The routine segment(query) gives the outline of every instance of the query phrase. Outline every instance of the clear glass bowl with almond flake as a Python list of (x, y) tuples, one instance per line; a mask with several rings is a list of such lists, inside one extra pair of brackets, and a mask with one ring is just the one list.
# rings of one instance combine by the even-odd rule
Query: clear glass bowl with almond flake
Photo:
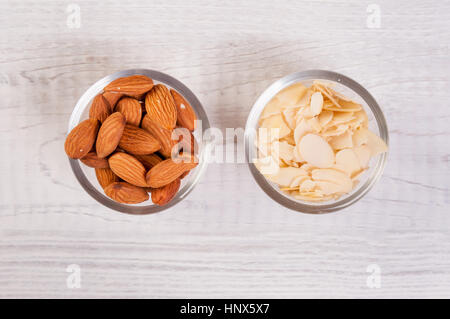
[(309, 70), (289, 75), (275, 82), (261, 94), (250, 111), (245, 130), (245, 142), (246, 156), (251, 173), (261, 188), (273, 199), (285, 207), (304, 213), (328, 213), (347, 207), (362, 198), (373, 186), (381, 176), (386, 163), (388, 150), (388, 131), (386, 121), (380, 107), (368, 91), (355, 81), (345, 76), (334, 72), (319, 70)]

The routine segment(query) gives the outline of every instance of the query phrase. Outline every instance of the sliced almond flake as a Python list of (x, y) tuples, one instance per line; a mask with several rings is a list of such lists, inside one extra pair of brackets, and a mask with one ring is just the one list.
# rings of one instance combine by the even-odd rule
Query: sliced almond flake
[(325, 137), (329, 137), (336, 136), (343, 134), (348, 128), (348, 126), (346, 125), (341, 125), (329, 127), (329, 128), (320, 134)]
[(351, 177), (353, 181), (357, 180), (363, 175), (366, 170), (367, 169), (363, 169), (359, 170), (360, 171), (354, 173)]
[(298, 195), (294, 195), (295, 198), (300, 200), (307, 201), (317, 201), (315, 202), (324, 201), (331, 199), (331, 197), (314, 197), (306, 196), (299, 194)]
[(305, 170), (305, 175), (301, 175), (297, 177), (291, 182), (290, 187), (296, 187), (298, 189), (301, 184), (304, 180), (309, 179), (309, 174), (308, 176), (306, 171)]
[(305, 175), (305, 171), (301, 168), (289, 167), (285, 167), (283, 168), (279, 168), (277, 174), (267, 175), (266, 178), (267, 178), (271, 181), (281, 186), (284, 186), (289, 187), (292, 182), (296, 177), (301, 175)]
[(279, 167), (282, 168), (289, 167), (292, 166), (288, 163), (287, 163), (281, 159), (279, 159)]
[(328, 181), (316, 181), (316, 186), (322, 191), (324, 195), (333, 195), (337, 193), (348, 192), (352, 189), (352, 182), (350, 179), (350, 186), (351, 187), (347, 188), (343, 185)]
[(339, 150), (347, 148), (352, 148), (353, 146), (352, 136), (350, 132), (348, 131), (347, 131), (342, 134), (337, 136), (332, 136), (329, 142), (330, 146), (335, 150)]
[(267, 143), (258, 143), (257, 147), (259, 154), (258, 158), (259, 157), (264, 157), (270, 155), (271, 144)]
[(330, 167), (335, 163), (334, 153), (331, 147), (321, 136), (315, 134), (307, 133), (300, 141), (299, 148), (299, 152), (302, 158), (312, 165), (322, 168)]
[(298, 106), (303, 107), (308, 106), (310, 103), (310, 101), (312, 94), (315, 92), (309, 88), (308, 88), (304, 95), (303, 96), (298, 102)]
[(337, 112), (356, 112), (361, 110), (361, 107), (356, 107), (352, 109), (351, 108), (347, 108), (329, 107), (324, 107), (323, 109), (325, 110)]
[(363, 145), (356, 147), (353, 149), (360, 163), (361, 168), (365, 168), (368, 167), (371, 155), (371, 149), (366, 145)]
[(331, 101), (327, 99), (328, 100), (324, 100), (324, 104), (323, 106), (324, 110), (326, 108), (336, 107)]
[(331, 111), (322, 111), (318, 117), (319, 123), (321, 127), (324, 127), (332, 120), (333, 116), (334, 113)]
[(268, 175), (277, 174), (278, 170), (280, 169), (277, 161), (271, 156), (267, 156), (262, 158), (254, 159), (254, 164), (256, 167), (264, 176)]
[(313, 86), (329, 99), (337, 108), (341, 108), (341, 106), (336, 99), (331, 96), (323, 86), (319, 85), (313, 85)]
[(294, 131), (294, 139), (297, 145), (300, 141), (302, 137), (308, 133), (313, 132), (313, 130), (308, 123), (307, 120), (303, 119), (297, 126)]
[(367, 144), (371, 151), (371, 156), (375, 156), (381, 153), (387, 152), (388, 149), (386, 144), (381, 138), (371, 131), (367, 130), (368, 141)]
[(354, 115), (356, 118), (362, 125), (364, 127), (368, 125), (368, 117), (364, 109), (362, 109), (354, 113)]
[(289, 191), (298, 190), (298, 187), (283, 187), (281, 188), (280, 189), (280, 190), (285, 191)]
[(355, 119), (353, 112), (339, 112), (335, 113), (331, 122), (333, 125), (337, 125), (345, 123)]
[(315, 182), (309, 179), (305, 179), (300, 185), (300, 189), (299, 187), (300, 192), (305, 192), (312, 191), (315, 187)]
[(357, 147), (368, 143), (368, 135), (367, 131), (369, 131), (365, 128), (361, 128), (354, 131), (352, 137), (354, 146)]
[(260, 120), (264, 119), (277, 114), (281, 113), (284, 108), (284, 106), (277, 97), (275, 97), (268, 103), (267, 103), (260, 117)]
[(311, 97), (310, 107), (312, 115), (315, 116), (321, 113), (323, 106), (323, 102), (324, 102), (322, 94), (319, 92), (315, 92)]
[[(290, 134), (286, 136), (281, 139), (280, 140), (280, 141), (284, 141), (291, 145), (295, 146), (295, 144), (296, 144), (294, 139), (293, 134)], [(293, 133), (292, 130), (291, 133)]]
[(280, 158), (286, 162), (290, 161), (294, 158), (293, 157), (294, 146), (293, 146), (286, 142), (279, 142), (277, 141), (272, 144), (271, 153)]
[(350, 121), (345, 123), (345, 124), (349, 126), (350, 129), (354, 131), (355, 130), (359, 129), (359, 128), (363, 127), (363, 124), (355, 118), (356, 119), (354, 119)]
[(342, 109), (355, 109), (362, 110), (362, 108), (361, 104), (351, 101), (340, 101), (340, 106), (341, 104)]
[(297, 144), (294, 148), (293, 153), (293, 161), (298, 162), (296, 163), (301, 163), (305, 162), (305, 161), (301, 155), (300, 156), (299, 147)]
[(287, 124), (292, 130), (295, 129), (296, 123), (296, 115), (299, 109), (295, 107), (291, 107), (284, 109), (282, 112), (284, 119)]
[(290, 162), (290, 166), (298, 168), (300, 167), (300, 164), (298, 162), (292, 161)]
[(291, 132), (291, 130), (287, 125), (284, 120), (281, 114), (277, 114), (263, 120), (263, 121), (260, 126), (262, 128), (266, 128), (270, 129), (274, 128), (278, 128), (279, 130), (278, 138), (281, 138), (287, 135)]
[(360, 170), (361, 170), (360, 162), (356, 154), (353, 149), (343, 149), (336, 153), (336, 165), (341, 168), (350, 175), (351, 175)]
[(322, 180), (331, 181), (340, 184), (348, 182), (349, 177), (350, 178), (348, 173), (344, 172), (331, 168), (319, 168), (312, 170), (311, 175), (313, 180), (315, 181)]
[(318, 199), (322, 200), (323, 196), (323, 193), (321, 192), (311, 191), (301, 192), (301, 190), (299, 194), (302, 196), (308, 197), (312, 199)]
[(302, 119), (306, 119), (310, 118), (314, 116), (313, 112), (311, 110), (310, 106), (305, 106), (300, 108), (296, 115), (296, 120), (297, 122)]
[(297, 105), (301, 98), (306, 94), (307, 90), (307, 88), (301, 83), (296, 83), (279, 92), (276, 96), (277, 98), (281, 103), (281, 104), (288, 105)]
[(312, 171), (312, 170), (318, 168), (310, 164), (306, 163), (307, 164), (304, 164), (300, 167), (303, 169), (308, 172), (309, 175)]
[(334, 95), (332, 96), (336, 98), (336, 100), (341, 100), (349, 102), (353, 102), (352, 100), (341, 93), (334, 90), (328, 86), (327, 85), (326, 89), (329, 94)]
[(313, 80), (313, 84), (315, 84), (323, 86), (325, 88), (334, 87), (335, 85), (335, 83), (321, 80)]
[(307, 120), (308, 125), (310, 126), (313, 132), (318, 133), (320, 132), (322, 128), (317, 117), (313, 117), (313, 118)]

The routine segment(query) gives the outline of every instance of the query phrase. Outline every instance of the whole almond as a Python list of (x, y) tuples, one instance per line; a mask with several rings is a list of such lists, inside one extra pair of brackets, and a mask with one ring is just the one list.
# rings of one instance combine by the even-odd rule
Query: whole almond
[(161, 84), (158, 84), (153, 87), (151, 91), (147, 93), (145, 100), (145, 105), (147, 114), (151, 119), (162, 127), (171, 130), (175, 127), (177, 119), (177, 113), (174, 101), (172, 96), (169, 91), (167, 87)]
[(143, 164), (137, 159), (129, 154), (119, 152), (112, 155), (109, 159), (109, 165), (113, 172), (118, 176), (127, 182), (133, 185), (137, 186), (144, 187), (148, 186), (146, 180), (146, 170)]
[(161, 146), (160, 153), (165, 157), (171, 157), (171, 154), (173, 147), (177, 147), (176, 151), (178, 154), (178, 146), (177, 148), (178, 140), (172, 140), (172, 132), (160, 126), (150, 118), (147, 113), (144, 117), (141, 124), (142, 128), (146, 130), (154, 137), (158, 140)]
[(114, 182), (118, 182), (120, 180), (118, 176), (114, 174), (114, 172), (109, 168), (96, 168), (95, 171), (97, 179), (99, 183), (103, 189), (110, 184)]
[(135, 204), (143, 202), (149, 199), (149, 195), (143, 188), (135, 186), (125, 182), (115, 182), (107, 186), (104, 190), (107, 196), (118, 202), (126, 204)]
[(166, 185), (172, 182), (176, 179), (180, 177), (184, 172), (192, 169), (197, 166), (197, 163), (193, 156), (189, 162), (183, 162), (178, 163), (175, 162), (171, 159), (167, 159), (159, 163), (149, 170), (150, 171), (146, 174), (146, 178), (148, 186), (154, 188), (158, 188)]
[(142, 115), (142, 109), (141, 105), (138, 100), (129, 97), (125, 97), (120, 100), (117, 104), (114, 111), (122, 113), (125, 117), (128, 124), (133, 124), (131, 125), (139, 126), (141, 121)]
[(128, 96), (135, 99), (139, 101), (144, 101), (145, 99), (146, 93), (141, 93), (143, 94), (127, 94), (127, 96)]
[(131, 76), (119, 78), (113, 81), (107, 85), (104, 89), (105, 92), (112, 92), (121, 93), (127, 95), (136, 95), (143, 94), (151, 90), (153, 86), (153, 81), (149, 77), (142, 75), (133, 75)]
[(126, 121), (124, 116), (119, 112), (115, 112), (108, 117), (103, 123), (100, 127), (96, 143), (96, 151), (99, 158), (104, 158), (110, 154), (115, 150), (118, 145), (123, 133), (125, 127)]
[(91, 151), (86, 155), (79, 160), (84, 163), (86, 165), (93, 168), (107, 168), (109, 167), (108, 160), (104, 158), (99, 158), (96, 153), (95, 151)]
[(94, 119), (87, 119), (78, 124), (68, 135), (65, 142), (65, 152), (70, 158), (77, 159), (84, 157), (92, 148), (95, 142), (99, 128), (99, 122)]
[(185, 171), (182, 175), (181, 174), (179, 178), (182, 179), (186, 177), (190, 172), (190, 170), (187, 170), (189, 171)]
[(113, 112), (116, 105), (120, 98), (124, 96), (123, 95), (122, 93), (110, 92), (104, 92), (103, 95), (104, 97), (108, 102), (110, 106), (110, 110), (111, 114)]
[(180, 187), (181, 181), (180, 183), (180, 178), (177, 178), (176, 180), (160, 188), (152, 189), (151, 194), (151, 198), (153, 203), (158, 205), (161, 206), (165, 205), (171, 201), (178, 191)]
[(177, 110), (177, 124), (191, 131), (195, 131), (195, 125), (196, 115), (193, 109), (189, 103), (185, 99), (185, 98), (176, 91), (171, 88), (170, 92), (174, 100), (175, 105)]
[(148, 170), (150, 169), (157, 164), (162, 161), (161, 157), (160, 157), (156, 154), (150, 154), (148, 155), (135, 155), (136, 158), (143, 164), (147, 171)]
[(132, 154), (141, 155), (149, 154), (153, 153), (157, 151), (161, 148), (159, 141), (150, 134), (147, 130), (139, 128), (133, 125), (128, 124), (126, 125), (119, 143), (119, 147)]
[(108, 101), (106, 99), (102, 94), (98, 94), (93, 100), (89, 113), (89, 117), (93, 119), (96, 119), (102, 123), (110, 114), (111, 112), (111, 108)]

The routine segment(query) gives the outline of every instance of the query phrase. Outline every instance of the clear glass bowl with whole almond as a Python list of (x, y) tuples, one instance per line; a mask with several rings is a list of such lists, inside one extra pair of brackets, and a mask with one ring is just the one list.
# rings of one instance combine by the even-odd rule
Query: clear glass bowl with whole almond
[(386, 163), (388, 150), (388, 131), (386, 121), (380, 107), (368, 91), (355, 81), (341, 74), (320, 70), (310, 70), (289, 75), (275, 82), (260, 95), (249, 114), (245, 131), (245, 143), (246, 155), (251, 172), (260, 187), (273, 199), (285, 207), (304, 213), (328, 213), (347, 207), (362, 198), (373, 186), (382, 174)]
[(73, 172), (83, 188), (95, 199), (102, 204), (116, 211), (132, 214), (149, 214), (164, 210), (178, 203), (187, 196), (199, 180), (207, 164), (206, 156), (208, 146), (202, 142), (203, 133), (210, 125), (205, 111), (197, 97), (182, 83), (169, 75), (153, 70), (134, 69), (122, 71), (106, 76), (88, 88), (78, 101), (71, 115), (65, 147)]

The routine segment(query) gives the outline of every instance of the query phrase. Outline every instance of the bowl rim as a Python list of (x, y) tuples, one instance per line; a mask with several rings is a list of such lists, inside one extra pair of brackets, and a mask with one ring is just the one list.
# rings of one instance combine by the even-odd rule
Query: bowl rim
[(376, 121), (380, 136), (388, 146), (389, 144), (389, 137), (386, 119), (379, 105), (374, 98), (364, 87), (354, 80), (342, 74), (331, 71), (314, 69), (302, 71), (290, 74), (276, 81), (263, 91), (257, 99), (251, 109), (247, 119), (244, 136), (246, 158), (251, 174), (261, 189), (270, 197), (281, 205), (292, 210), (303, 213), (312, 214), (324, 214), (337, 211), (349, 206), (357, 202), (368, 193), (380, 178), (384, 170), (386, 164), (389, 151), (378, 155), (372, 174), (354, 193), (332, 203), (326, 204), (306, 204), (306, 202), (300, 202), (276, 191), (266, 178), (261, 174), (252, 161), (252, 152), (256, 147), (253, 143), (258, 125), (259, 117), (265, 106), (275, 95), (283, 89), (299, 82), (313, 80), (323, 80), (336, 82), (348, 88), (361, 97), (370, 109)]
[[(208, 162), (207, 157), (209, 145), (200, 143), (198, 156), (199, 162), (196, 168), (188, 175), (190, 177), (186, 184), (180, 189), (176, 195), (167, 205), (159, 206), (154, 204), (143, 206), (119, 203), (111, 199), (97, 189), (86, 176), (80, 164), (80, 160), (68, 159), (73, 172), (78, 181), (85, 191), (98, 202), (111, 209), (119, 212), (134, 215), (147, 215), (163, 211), (174, 206), (183, 200), (194, 188), (200, 179), (206, 169)], [(113, 73), (102, 78), (90, 86), (81, 96), (77, 102), (71, 114), (69, 121), (67, 135), (80, 121), (82, 115), (94, 97), (101, 92), (106, 85), (117, 78), (135, 75), (145, 75), (158, 82), (167, 85), (180, 93), (189, 103), (193, 107), (198, 119), (202, 121), (201, 126), (202, 134), (206, 130), (210, 128), (209, 120), (204, 108), (201, 103), (192, 91), (180, 81), (169, 75), (158, 71), (147, 69), (129, 69)]]

